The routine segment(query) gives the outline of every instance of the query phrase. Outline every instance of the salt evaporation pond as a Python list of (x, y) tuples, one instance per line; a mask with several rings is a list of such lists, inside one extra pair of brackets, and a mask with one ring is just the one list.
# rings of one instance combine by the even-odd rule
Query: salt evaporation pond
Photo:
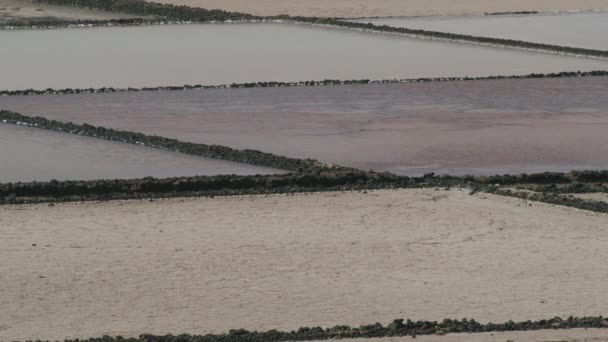
[(224, 84), (236, 82), (320, 80), (325, 79), (380, 79), (461, 76), (480, 76), (521, 74), (584, 70), (602, 70), (608, 68), (608, 61), (452, 42), (425, 39), (299, 24), (260, 23), (246, 24), (169, 25), (142, 27), (120, 27), (77, 29), (0, 31), (0, 41), (2, 45), (2, 62), (0, 66), (0, 89), (119, 87), (136, 87), (193, 84)]
[(39, 115), (58, 120), (92, 124), (171, 137), (189, 141), (257, 149), (298, 158), (306, 157), (366, 169), (385, 170), (402, 174), (415, 175), (431, 172), (458, 174), (486, 174), (555, 171), (568, 171), (574, 169), (608, 169), (608, 77), (467, 81), (406, 84), (279, 88), (229, 89), (66, 95), (0, 97), (0, 107), (31, 115)]
[(62, 180), (84, 180), (142, 178), (148, 176), (161, 178), (183, 176), (229, 174), (271, 174), (284, 172), (272, 169), (225, 161), (185, 155), (179, 153), (62, 133), (27, 127), (4, 124), (0, 124), (0, 183), (15, 182)]
[(384, 18), (357, 19), (352, 21), (399, 27), (436, 31), (497, 38), (520, 40), (531, 42), (603, 50), (608, 50), (608, 40), (604, 33), (608, 31), (608, 12), (587, 12), (585, 13), (559, 13), (527, 15), (464, 16), (451, 16)]

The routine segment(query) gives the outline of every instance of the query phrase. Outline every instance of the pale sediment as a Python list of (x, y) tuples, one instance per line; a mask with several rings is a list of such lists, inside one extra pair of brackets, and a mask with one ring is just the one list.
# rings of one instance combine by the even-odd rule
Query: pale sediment
[[(4, 233), (0, 245), (0, 272), (3, 276), (0, 340), (84, 338), (106, 335), (136, 337), (142, 333), (161, 334), (189, 334), (223, 333), (233, 329), (292, 331), (304, 326), (329, 328), (343, 323), (354, 327), (381, 322), (385, 330), (393, 319), (431, 320), (473, 318), (481, 324), (501, 323), (493, 328), (561, 326), (559, 320), (511, 325), (508, 321), (544, 320), (553, 317), (605, 315), (606, 297), (601, 295), (608, 272), (603, 271), (607, 240), (607, 215), (479, 193), (471, 196), (468, 191), (421, 189), (315, 194), (142, 201), (19, 206), (0, 206), (0, 223)], [(426, 329), (434, 332), (443, 328), (429, 323)], [(590, 328), (603, 320), (589, 320)]]

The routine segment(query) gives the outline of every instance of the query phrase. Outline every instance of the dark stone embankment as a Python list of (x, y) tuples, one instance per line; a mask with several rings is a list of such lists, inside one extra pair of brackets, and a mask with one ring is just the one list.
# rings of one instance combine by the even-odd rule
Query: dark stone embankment
[(541, 12), (537, 11), (512, 11), (508, 12), (492, 12), (486, 13), (483, 15), (490, 16), (509, 15), (531, 15), (538, 14)]
[(235, 12), (213, 9), (211, 10), (200, 8), (162, 4), (140, 0), (35, 0), (36, 3), (41, 3), (54, 5), (78, 7), (97, 10), (101, 10), (107, 12), (114, 12), (132, 15), (145, 16), (153, 16), (170, 19), (179, 20), (203, 22), (216, 21), (233, 21), (259, 19), (260, 17), (244, 13)]
[(54, 95), (59, 94), (113, 93), (149, 91), (173, 91), (197, 89), (204, 90), (210, 89), (243, 88), (265, 88), (288, 87), (300, 87), (323, 86), (342, 85), (416, 83), (443, 82), (495, 80), (520, 79), (564, 78), (585, 77), (597, 77), (608, 76), (608, 70), (599, 70), (584, 72), (579, 71), (542, 74), (515, 75), (503, 76), (471, 77), (452, 77), (430, 78), (402, 79), (374, 80), (365, 79), (355, 80), (333, 80), (329, 79), (318, 81), (302, 81), (286, 82), (266, 81), (242, 83), (236, 83), (221, 85), (203, 85), (199, 84), (193, 85), (148, 87), (138, 88), (115, 88), (111, 87), (95, 88), (33, 89), (13, 90), (0, 90), (0, 96)]
[(325, 165), (317, 161), (308, 159), (297, 159), (280, 156), (255, 150), (239, 150), (224, 146), (184, 142), (174, 139), (156, 136), (151, 136), (133, 132), (121, 131), (86, 124), (80, 125), (69, 123), (64, 123), (39, 117), (29, 117), (8, 111), (0, 110), (0, 123), (6, 123), (39, 128), (120, 142), (140, 145), (210, 158), (220, 159), (297, 172), (315, 172), (330, 169), (335, 169), (335, 167)]
[(397, 319), (385, 326), (380, 323), (371, 324), (354, 327), (343, 325), (330, 328), (314, 327), (303, 327), (290, 332), (273, 330), (264, 332), (250, 331), (243, 329), (236, 329), (224, 334), (190, 335), (186, 334), (178, 335), (166, 335), (162, 336), (143, 334), (136, 338), (115, 337), (105, 336), (95, 338), (75, 340), (65, 340), (65, 342), (268, 342), (305, 341), (339, 339), (391, 337), (407, 336), (440, 335), (462, 333), (502, 332), (517, 331), (530, 331), (547, 329), (608, 328), (608, 319), (601, 316), (595, 317), (573, 317), (563, 318), (557, 317), (535, 321), (492, 323), (483, 324), (471, 319), (445, 319), (441, 321), (416, 321)]
[[(254, 150), (238, 150), (224, 146), (193, 143), (139, 133), (115, 130), (83, 124), (64, 123), (39, 117), (31, 117), (8, 111), (0, 110), (0, 123), (20, 125), (151, 147), (211, 158), (227, 160), (293, 171), (289, 174), (240, 176), (232, 175), (187, 177), (160, 179), (151, 178), (85, 181), (60, 181), (0, 184), (0, 204), (14, 204), (75, 201), (129, 199), (145, 199), (177, 197), (218, 196), (258, 194), (361, 190), (400, 188), (443, 188), (458, 187), (471, 189), (471, 193), (484, 192), (588, 210), (597, 212), (608, 213), (608, 204), (604, 202), (585, 200), (562, 195), (570, 188), (578, 192), (585, 187), (593, 188), (597, 193), (608, 188), (603, 184), (608, 182), (608, 171), (574, 171), (567, 173), (539, 173), (535, 174), (458, 177), (431, 173), (421, 177), (398, 176), (390, 173), (381, 173), (320, 163), (316, 160), (289, 158)], [(516, 186), (527, 187), (536, 186), (534, 193), (511, 190)]]

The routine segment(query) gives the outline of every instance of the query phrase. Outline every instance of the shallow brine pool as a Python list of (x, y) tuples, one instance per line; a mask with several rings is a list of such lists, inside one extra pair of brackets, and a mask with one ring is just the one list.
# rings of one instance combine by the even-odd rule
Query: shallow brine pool
[(303, 25), (271, 23), (247, 24), (167, 25), (162, 26), (10, 31), (1, 31), (2, 61), (0, 65), (0, 89), (119, 87), (136, 87), (193, 84), (215, 85), (237, 82), (321, 80), (326, 79), (377, 79), (505, 75), (584, 70), (603, 70), (608, 68), (608, 61), (514, 49), (501, 48), (341, 29)]
[(608, 12), (587, 12), (585, 13), (553, 13), (529, 15), (463, 16), (408, 17), (394, 18), (381, 18), (359, 19), (353, 21), (365, 23), (370, 22), (376, 25), (384, 25), (434, 31), (447, 32), (477, 36), (519, 40), (538, 43), (567, 46), (600, 50), (608, 50), (608, 39), (604, 33), (608, 31)]
[(185, 176), (229, 174), (271, 174), (284, 172), (273, 169), (226, 161), (186, 155), (174, 152), (80, 136), (34, 128), (5, 124), (0, 124), (0, 183), (16, 182), (63, 180), (125, 179), (132, 178), (155, 177), (159, 178)]
[(573, 169), (608, 169), (608, 77), (586, 77), (581, 78), (468, 81), (413, 84), (362, 85), (315, 87), (155, 91), (126, 93), (0, 97), (0, 107), (31, 115), (38, 115), (65, 122), (87, 123), (124, 130), (128, 130), (210, 144), (220, 144), (242, 149), (251, 148), (297, 158), (312, 158), (341, 165), (412, 175), (434, 172), (457, 174), (485, 174), (548, 171), (569, 171)]

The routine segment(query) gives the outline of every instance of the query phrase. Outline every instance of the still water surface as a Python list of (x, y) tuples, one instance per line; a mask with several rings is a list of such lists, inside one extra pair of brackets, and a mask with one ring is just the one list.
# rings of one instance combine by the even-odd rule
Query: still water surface
[(580, 58), (513, 49), (497, 48), (342, 29), (289, 24), (248, 24), (169, 25), (165, 26), (13, 31), (0, 31), (2, 54), (0, 66), (0, 89), (119, 87), (136, 87), (193, 84), (224, 84), (236, 82), (320, 80), (325, 79), (380, 79), (461, 76), (507, 75), (567, 71), (608, 69), (608, 61)]
[(192, 156), (156, 149), (39, 129), (5, 124), (0, 124), (0, 182), (65, 180), (121, 179), (130, 178), (142, 178), (148, 176), (161, 178), (183, 176), (229, 174), (260, 174), (281, 173), (282, 171), (238, 163)]
[(608, 77), (444, 82), (417, 84), (367, 85), (284, 88), (231, 89), (97, 94), (0, 97), (0, 107), (57, 120), (87, 123), (211, 144), (215, 143), (240, 148), (252, 148), (298, 158), (306, 157), (343, 165), (414, 175), (431, 172), (487, 174), (599, 168), (608, 169), (608, 91)]
[(381, 18), (359, 19), (353, 21), (362, 22), (370, 22), (377, 25), (384, 25), (434, 31), (449, 32), (461, 34), (527, 41), (531, 42), (603, 50), (608, 50), (608, 38), (605, 33), (608, 32), (608, 12), (592, 12), (590, 13), (574, 13), (523, 15), (475, 16), (466, 16)]

